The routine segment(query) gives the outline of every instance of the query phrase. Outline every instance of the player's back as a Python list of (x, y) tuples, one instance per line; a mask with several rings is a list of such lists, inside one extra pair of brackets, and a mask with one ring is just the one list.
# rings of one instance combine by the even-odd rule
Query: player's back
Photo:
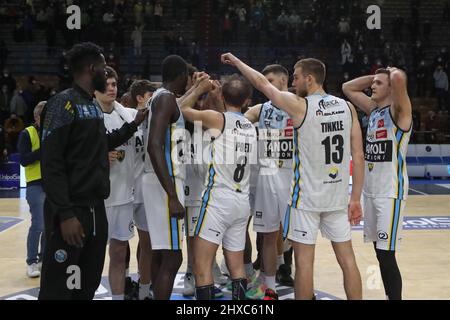
[(348, 191), (350, 164), (351, 148), (350, 140), (352, 121), (352, 113), (346, 101), (335, 96), (314, 94), (306, 97), (307, 105), (307, 113), (301, 126), (294, 129), (294, 155), (293, 160), (294, 176), (291, 188), (291, 199), (290, 203), (293, 207), (313, 211), (331, 211), (340, 210), (346, 207), (348, 203)]
[(248, 194), (250, 185), (250, 171), (252, 165), (256, 164), (257, 153), (256, 146), (257, 137), (255, 128), (251, 122), (246, 119), (242, 113), (232, 112), (224, 112), (224, 128), (222, 133), (218, 137), (214, 139), (211, 145), (211, 157), (205, 182), (205, 187), (226, 188), (238, 192)]

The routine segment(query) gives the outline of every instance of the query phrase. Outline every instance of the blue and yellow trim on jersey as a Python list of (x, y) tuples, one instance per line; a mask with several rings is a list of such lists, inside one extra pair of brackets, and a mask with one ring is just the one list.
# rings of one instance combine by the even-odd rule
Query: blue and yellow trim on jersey
[(395, 194), (397, 199), (403, 199), (404, 195), (404, 172), (406, 163), (402, 156), (401, 151), (402, 144), (406, 135), (404, 132), (396, 127), (394, 127), (394, 133), (396, 140), (396, 151), (397, 155), (396, 164), (396, 190)]
[(392, 204), (392, 213), (391, 211), (392, 218), (391, 218), (390, 235), (388, 246), (388, 250), (390, 251), (394, 251), (396, 250), (397, 238), (398, 228), (400, 221), (402, 201), (401, 199), (392, 199), (393, 203)]
[(216, 172), (214, 168), (214, 145), (211, 148), (211, 164), (209, 165), (207, 181), (209, 182), (203, 194), (202, 199), (202, 205), (200, 209), (200, 213), (196, 225), (194, 235), (197, 236), (199, 235), (202, 229), (205, 218), (211, 197), (211, 193), (213, 186), (214, 188)]
[(286, 210), (284, 219), (283, 228), (283, 240), (286, 240), (289, 234), (290, 225), (291, 219), (291, 215), (292, 207), (289, 205), (288, 205)]
[[(180, 227), (180, 222), (179, 218), (171, 217), (170, 213), (169, 204), (169, 198), (167, 195), (167, 203), (166, 201), (167, 209), (168, 222), (169, 230), (169, 241), (171, 249), (172, 250), (180, 250), (182, 249), (180, 233), (181, 228)], [(174, 180), (175, 187), (176, 189), (176, 183)]]
[(174, 175), (174, 171), (173, 173), (174, 168), (173, 161), (171, 154), (172, 150), (172, 138), (174, 127), (174, 125), (170, 124), (166, 131), (165, 144), (165, 158), (169, 172), (169, 175), (173, 177)]
[(299, 135), (298, 129), (294, 129), (294, 159), (293, 163), (294, 169), (294, 184), (292, 189), (291, 198), (291, 203), (292, 207), (297, 208), (300, 201), (300, 185), (301, 179), (300, 170), (301, 166), (300, 155), (298, 137), (298, 133)]

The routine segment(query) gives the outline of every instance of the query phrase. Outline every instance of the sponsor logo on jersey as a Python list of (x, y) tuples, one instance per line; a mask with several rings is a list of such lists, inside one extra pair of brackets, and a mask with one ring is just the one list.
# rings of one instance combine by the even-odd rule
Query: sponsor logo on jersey
[(377, 231), (377, 237), (379, 241), (387, 241), (389, 237), (388, 233), (387, 233), (383, 231)]
[(371, 162), (391, 162), (392, 160), (392, 149), (393, 151), (392, 141), (388, 140), (385, 141), (369, 142), (366, 143), (365, 158), (365, 160)]
[(330, 167), (329, 173), (329, 177), (333, 179), (336, 179), (339, 173), (338, 168), (336, 167), (332, 167), (331, 169)]
[(117, 150), (117, 159), (120, 163), (121, 162), (125, 159), (125, 150)]
[(276, 117), (276, 120), (281, 122), (282, 120), (283, 122), (284, 116), (282, 114), (278, 114)]
[(236, 126), (236, 128), (243, 129), (250, 129), (254, 126), (249, 122), (245, 122), (243, 123), (239, 120), (237, 120), (235, 124)]
[(255, 218), (262, 218), (262, 214), (263, 215), (262, 211), (256, 211), (255, 216)]
[(292, 127), (293, 125), (293, 120), (289, 118), (288, 120), (287, 118), (287, 125), (288, 127)]
[(387, 131), (385, 128), (384, 130), (380, 130), (376, 132), (376, 137), (377, 141), (379, 139), (387, 139)]
[(373, 170), (374, 166), (374, 164), (372, 163), (368, 163), (368, 168), (370, 172)]
[(285, 136), (288, 137), (293, 137), (293, 130), (294, 132), (293, 128), (286, 128), (285, 131)]
[(378, 123), (377, 127), (379, 128), (383, 128), (385, 126), (384, 119), (380, 119), (379, 121), (378, 119)]
[(318, 104), (320, 109), (324, 110), (331, 107), (335, 107), (335, 106), (339, 105), (339, 101), (337, 100), (332, 100), (326, 101), (323, 99), (321, 99)]

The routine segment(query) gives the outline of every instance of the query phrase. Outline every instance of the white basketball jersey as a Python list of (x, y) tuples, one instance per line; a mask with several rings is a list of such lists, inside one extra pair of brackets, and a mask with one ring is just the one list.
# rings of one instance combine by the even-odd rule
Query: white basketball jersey
[[(110, 195), (105, 201), (105, 206), (108, 207), (122, 205), (133, 201), (134, 177), (135, 157), (134, 142), (134, 138), (131, 139), (115, 149), (119, 153), (118, 158), (110, 167)], [(110, 113), (104, 113), (104, 123), (108, 133), (121, 128), (126, 121), (114, 110)]]
[(185, 202), (186, 206), (200, 206), (204, 184), (205, 176), (207, 168), (207, 163), (203, 161), (203, 155), (207, 153), (210, 147), (211, 139), (207, 132), (203, 132), (201, 122), (195, 122), (193, 135), (191, 136), (190, 145), (191, 147), (189, 151), (190, 161), (186, 166), (185, 196)]
[(216, 188), (227, 188), (234, 191), (247, 194), (249, 193), (250, 177), (251, 168), (257, 161), (257, 152), (256, 148), (257, 138), (256, 130), (252, 123), (246, 119), (242, 113), (232, 112), (224, 112), (224, 129), (222, 134), (213, 140), (211, 144), (211, 156), (205, 181), (205, 185), (207, 189)]
[(385, 197), (406, 200), (408, 195), (409, 181), (406, 166), (406, 157), (408, 145), (411, 134), (411, 129), (407, 132), (402, 131), (395, 123), (392, 117), (389, 106), (382, 108), (377, 108), (370, 114), (366, 137), (365, 158), (365, 175), (363, 193), (369, 197)]
[[(186, 144), (186, 132), (184, 119), (180, 108), (177, 104), (179, 111), (179, 117), (176, 122), (169, 124), (166, 131), (164, 146), (165, 159), (166, 161), (170, 176), (179, 178), (184, 180), (186, 175), (186, 171), (185, 167), (187, 151)], [(173, 95), (173, 93), (164, 88), (159, 88), (152, 97), (149, 109), (148, 120), (148, 133), (150, 130), (153, 104), (157, 101), (159, 96), (163, 94), (168, 94)], [(151, 162), (150, 157), (146, 155), (145, 160), (145, 166), (144, 168), (145, 172), (155, 172)], [(145, 141), (145, 150), (147, 150), (148, 141)]]
[(292, 166), (293, 144), (293, 131), (292, 121), (286, 112), (273, 105), (271, 101), (262, 104), (259, 118), (258, 135), (259, 164), (264, 167), (275, 168), (282, 168), (291, 170)]
[(139, 126), (137, 131), (134, 136), (135, 140), (135, 178), (134, 199), (134, 203), (138, 204), (143, 203), (142, 182), (144, 171), (146, 153), (145, 148), (145, 143), (146, 137), (145, 135), (147, 123), (144, 122)]
[(289, 204), (294, 208), (321, 212), (341, 210), (348, 206), (348, 193), (351, 149), (350, 140), (352, 121), (351, 111), (346, 101), (331, 95), (322, 96), (317, 94), (306, 97), (307, 105), (307, 112), (303, 124), (298, 128), (294, 129), (294, 153), (293, 164), (294, 174), (291, 189), (291, 198)]

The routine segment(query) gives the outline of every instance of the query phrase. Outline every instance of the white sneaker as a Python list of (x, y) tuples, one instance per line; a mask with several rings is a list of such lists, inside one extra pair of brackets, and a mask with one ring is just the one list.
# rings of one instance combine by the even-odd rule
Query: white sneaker
[(195, 294), (195, 281), (194, 276), (190, 273), (186, 273), (184, 279), (184, 286), (182, 294), (187, 297), (194, 296)]
[(227, 283), (228, 279), (228, 277), (222, 274), (222, 272), (220, 268), (216, 262), (214, 262), (213, 267), (213, 271), (214, 283), (221, 285), (225, 285)]
[(27, 276), (31, 278), (34, 278), (39, 277), (41, 273), (40, 272), (39, 267), (37, 263), (33, 263), (33, 264), (27, 266)]

